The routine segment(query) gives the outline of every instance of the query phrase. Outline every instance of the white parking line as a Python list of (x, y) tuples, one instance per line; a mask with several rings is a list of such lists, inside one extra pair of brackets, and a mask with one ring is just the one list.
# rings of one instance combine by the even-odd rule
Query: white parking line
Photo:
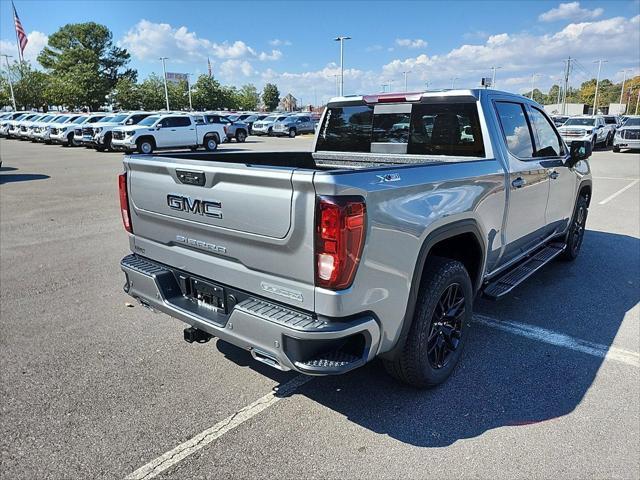
[(640, 179), (636, 179), (626, 186), (616, 192), (603, 200), (599, 203), (599, 205), (603, 205), (607, 203), (635, 185), (639, 182), (640, 182)]
[(475, 322), (513, 334), (525, 337), (553, 345), (562, 347), (601, 358), (622, 363), (636, 367), (640, 367), (640, 354), (635, 352), (615, 347), (599, 344), (576, 338), (539, 327), (510, 321), (493, 319), (493, 318), (477, 314), (473, 317)]
[[(311, 376), (299, 375), (283, 385), (273, 392), (267, 394), (204, 431), (160, 456), (128, 475), (124, 480), (149, 480), (191, 455), (265, 410), (292, 393), (301, 386), (313, 379)], [(611, 347), (579, 339), (539, 327), (505, 320), (499, 320), (483, 315), (475, 314), (472, 319), (477, 323), (513, 334), (609, 360), (622, 363), (636, 367), (640, 367), (640, 354), (615, 347)]]
[(275, 392), (271, 392), (219, 422), (215, 425), (160, 456), (128, 475), (125, 480), (147, 480), (155, 477), (165, 470), (180, 462), (185, 458), (206, 446), (226, 433), (235, 428), (276, 403), (284, 397), (292, 393), (298, 388), (314, 378), (310, 376), (299, 375), (283, 385)]

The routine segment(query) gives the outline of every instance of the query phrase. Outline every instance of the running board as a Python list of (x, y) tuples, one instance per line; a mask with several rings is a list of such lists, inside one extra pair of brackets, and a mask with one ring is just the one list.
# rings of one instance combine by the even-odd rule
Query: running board
[(556, 242), (548, 245), (529, 257), (513, 268), (507, 271), (499, 277), (489, 282), (483, 289), (483, 295), (489, 299), (496, 300), (506, 295), (545, 265), (549, 263), (564, 251), (565, 244)]

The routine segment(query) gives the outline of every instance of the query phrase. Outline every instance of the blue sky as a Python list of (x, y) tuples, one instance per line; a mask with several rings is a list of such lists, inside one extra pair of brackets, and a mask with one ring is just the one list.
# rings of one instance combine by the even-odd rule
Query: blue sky
[[(275, 82), (283, 93), (291, 92), (306, 103), (325, 100), (335, 93), (335, 75), (338, 71), (339, 48), (332, 38), (343, 33), (354, 37), (345, 44), (345, 93), (368, 93), (380, 91), (382, 84), (391, 84), (392, 91), (404, 89), (403, 71), (408, 71), (408, 90), (424, 89), (428, 80), (430, 88), (449, 88), (454, 77), (456, 87), (475, 87), (482, 76), (490, 76), (490, 66), (502, 67), (497, 71), (497, 88), (520, 92), (530, 88), (532, 74), (536, 73), (536, 85), (545, 89), (558, 80), (563, 67), (562, 59), (570, 55), (580, 61), (572, 76), (572, 83), (576, 85), (595, 74), (594, 60), (601, 58), (608, 60), (603, 69), (603, 77), (622, 79), (621, 69), (630, 68), (636, 74), (640, 72), (640, 2), (636, 0), (590, 2), (527, 1), (471, 2), (406, 2), (358, 1), (218, 2), (164, 0), (59, 1), (15, 0), (19, 15), (30, 39), (25, 55), (34, 60), (49, 35), (66, 23), (94, 21), (104, 24), (113, 31), (114, 40), (132, 52), (132, 66), (138, 69), (141, 78), (161, 70), (159, 55), (168, 56), (167, 70), (197, 74), (207, 71), (207, 55), (211, 59), (215, 76), (226, 84), (254, 83), (260, 88), (268, 81)], [(16, 53), (10, 1), (0, 0), (0, 50), (4, 53)]]

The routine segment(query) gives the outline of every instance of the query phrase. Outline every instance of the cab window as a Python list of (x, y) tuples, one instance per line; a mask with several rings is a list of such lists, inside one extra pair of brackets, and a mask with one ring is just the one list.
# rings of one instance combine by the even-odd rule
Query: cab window
[(536, 134), (536, 150), (534, 156), (537, 157), (541, 157), (560, 156), (562, 153), (561, 142), (555, 130), (541, 111), (535, 107), (531, 107), (530, 112), (530, 119), (534, 130)]
[(510, 153), (517, 157), (525, 159), (534, 157), (534, 153), (532, 137), (525, 113), (523, 104), (512, 102), (496, 102), (496, 109), (499, 117), (507, 147)]

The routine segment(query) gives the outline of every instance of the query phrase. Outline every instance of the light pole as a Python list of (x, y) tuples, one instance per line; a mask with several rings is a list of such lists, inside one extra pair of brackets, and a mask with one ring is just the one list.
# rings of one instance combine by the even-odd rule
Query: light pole
[(423, 82), (425, 83), (426, 90), (430, 89), (429, 88), (430, 82), (428, 81)]
[(167, 84), (166, 70), (165, 61), (169, 58), (167, 57), (160, 57), (161, 62), (162, 60), (163, 71), (164, 85), (166, 102), (166, 106), (167, 112), (170, 110), (169, 103), (168, 89)]
[(193, 111), (192, 102), (191, 90), (190, 81), (190, 76), (193, 74), (188, 73), (186, 74), (187, 78), (188, 97), (189, 103), (189, 107), (190, 111)]
[(491, 86), (494, 90), (496, 88), (495, 86), (496, 70), (503, 68), (500, 66), (493, 66), (491, 67), (492, 71), (492, 81)]
[(600, 59), (593, 62), (594, 63), (598, 63), (598, 71), (597, 75), (595, 91), (594, 100), (593, 115), (597, 115), (597, 102), (598, 94), (599, 80), (601, 69), (602, 63), (607, 63), (606, 59), (605, 61)]
[(404, 91), (407, 92), (407, 75), (412, 72), (410, 71), (403, 71), (404, 79)]
[(5, 59), (7, 67), (7, 78), (10, 88), (11, 95), (14, 112), (17, 111), (16, 103), (12, 84), (10, 73), (8, 58), (13, 58), (13, 56), (5, 54), (1, 55), (1, 56), (5, 57)]
[[(632, 69), (624, 69), (622, 70), (623, 74), (623, 78), (621, 92), (620, 99), (619, 103), (622, 104), (624, 91), (624, 87), (626, 79), (626, 74), (628, 71), (632, 71)], [(625, 110), (626, 112), (626, 107)]]
[(541, 76), (541, 74), (537, 74), (536, 73), (532, 74), (531, 92), (530, 99), (534, 100), (533, 99), (534, 91), (535, 78), (539, 76)]
[(455, 87), (455, 83), (457, 79), (458, 81), (459, 77), (454, 77), (450, 80), (452, 81), (451, 86), (452, 91)]
[(339, 36), (333, 39), (340, 42), (340, 84), (339, 95), (343, 97), (344, 89), (344, 41), (352, 38), (348, 36)]

